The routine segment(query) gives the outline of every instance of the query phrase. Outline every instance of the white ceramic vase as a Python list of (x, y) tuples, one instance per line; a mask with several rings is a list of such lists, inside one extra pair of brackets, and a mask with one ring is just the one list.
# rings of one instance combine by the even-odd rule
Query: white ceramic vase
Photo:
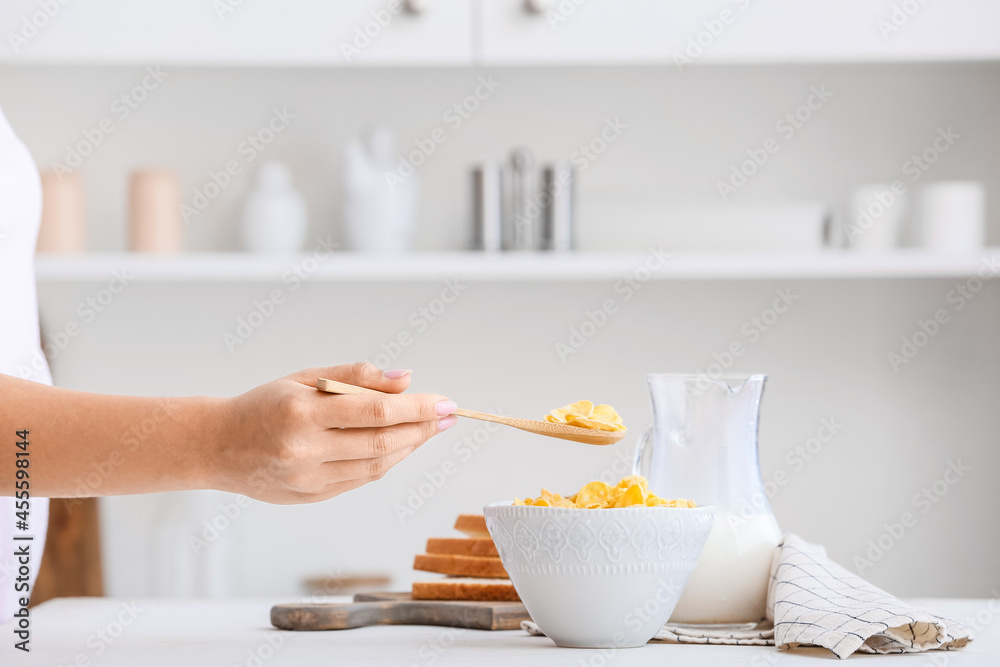
[(354, 139), (345, 145), (343, 201), (343, 230), (348, 249), (359, 252), (385, 254), (401, 254), (410, 250), (415, 226), (418, 187), (415, 175), (405, 170), (403, 177), (394, 161), (395, 147), (393, 136), (387, 131), (381, 130), (373, 133), (366, 144)]
[(283, 162), (264, 162), (258, 171), (256, 187), (247, 200), (244, 208), (242, 224), (243, 245), (246, 249), (253, 252), (286, 253), (301, 251), (304, 243), (308, 225), (307, 209), (303, 196), (293, 187), (291, 171)]

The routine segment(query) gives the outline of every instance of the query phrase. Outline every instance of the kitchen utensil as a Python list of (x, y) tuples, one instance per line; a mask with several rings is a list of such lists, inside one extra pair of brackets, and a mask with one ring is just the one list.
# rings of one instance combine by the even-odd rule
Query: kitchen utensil
[(715, 510), (711, 507), (685, 508), (653, 507), (603, 509), (577, 509), (513, 505), (508, 501), (485, 506), (485, 520), (503, 564), (534, 623), (559, 646), (609, 649), (643, 646), (666, 622), (695, 566), (712, 527)]
[(178, 252), (181, 248), (180, 186), (175, 172), (165, 170), (140, 170), (132, 173), (130, 185), (129, 249), (135, 252)]
[(764, 618), (771, 557), (782, 536), (765, 494), (759, 467), (757, 439), (760, 402), (766, 375), (723, 375), (713, 379), (705, 375), (650, 374), (646, 377), (653, 404), (654, 424), (640, 439), (634, 471), (647, 477), (652, 492), (663, 497), (680, 497), (717, 508), (717, 517), (698, 564), (670, 620), (674, 623), (755, 623)]
[[(625, 431), (600, 431), (540, 420), (533, 420), (514, 418), (469, 410), (459, 408), (453, 414), (459, 416), (497, 423), (533, 433), (593, 445), (606, 445), (616, 443), (624, 437)], [(329, 393), (346, 394), (385, 394), (379, 391), (326, 379), (318, 379), (316, 388)]]
[(502, 250), (503, 211), (502, 200), (502, 172), (497, 162), (485, 162), (474, 167), (472, 173), (473, 203), (473, 249), (491, 252)]
[(248, 198), (243, 211), (242, 232), (244, 247), (252, 252), (289, 253), (301, 251), (307, 231), (307, 211), (304, 198), (294, 187), (290, 168), (282, 162), (268, 161), (261, 165), (257, 174), (257, 186)]
[(539, 197), (542, 208), (542, 248), (546, 250), (563, 251), (573, 250), (575, 246), (575, 236), (574, 232), (575, 220), (574, 198), (575, 178), (574, 170), (567, 164), (549, 164), (542, 169), (542, 193)]
[(985, 229), (985, 190), (982, 182), (972, 181), (929, 182), (916, 193), (913, 238), (917, 246), (944, 252), (960, 253), (965, 252), (972, 253), (980, 251), (984, 245)]
[(541, 209), (537, 200), (538, 175), (533, 154), (528, 148), (517, 148), (511, 153), (508, 177), (504, 179), (507, 189), (507, 205), (505, 210), (503, 250), (527, 251), (540, 249)]
[(893, 249), (899, 245), (901, 238), (902, 224), (908, 208), (907, 193), (887, 183), (857, 187), (851, 194), (849, 203), (848, 222), (843, 229), (843, 239), (848, 247), (854, 250), (871, 251), (884, 251)]
[(49, 253), (73, 253), (82, 252), (85, 248), (85, 215), (84, 194), (81, 178), (76, 172), (58, 173), (51, 171), (40, 172), (43, 196), (43, 201), (41, 221), (36, 248), (38, 252)]
[(305, 631), (349, 629), (377, 625), (432, 625), (484, 630), (517, 630), (522, 621), (531, 620), (524, 605), (519, 602), (431, 601), (413, 600), (409, 593), (372, 593), (354, 595), (354, 603), (296, 603), (275, 605), (271, 610), (271, 624), (280, 629)]

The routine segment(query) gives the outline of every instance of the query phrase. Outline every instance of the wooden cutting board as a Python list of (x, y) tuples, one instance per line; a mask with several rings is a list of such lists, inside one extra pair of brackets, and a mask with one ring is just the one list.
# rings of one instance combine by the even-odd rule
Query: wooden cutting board
[(408, 593), (370, 593), (355, 595), (353, 603), (295, 603), (275, 605), (271, 610), (271, 624), (280, 629), (302, 631), (347, 629), (377, 625), (432, 625), (484, 630), (518, 630), (521, 622), (530, 618), (521, 602), (490, 602), (413, 600)]

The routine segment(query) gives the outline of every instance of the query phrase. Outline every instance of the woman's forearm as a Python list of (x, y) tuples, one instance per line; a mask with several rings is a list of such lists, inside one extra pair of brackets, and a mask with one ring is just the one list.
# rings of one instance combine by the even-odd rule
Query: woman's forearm
[(73, 391), (0, 375), (0, 451), (7, 450), (0, 458), (9, 465), (0, 465), (0, 495), (13, 495), (15, 487), (15, 449), (19, 431), (28, 431), (31, 494), (43, 497), (80, 497), (205, 488), (213, 486), (212, 453), (222, 438), (225, 399), (199, 397), (155, 398), (104, 395)]
[[(393, 466), (434, 435), (454, 425), (456, 404), (437, 394), (401, 394), (410, 383), (409, 370), (383, 372), (370, 363), (362, 363), (310, 369), (264, 384), (234, 398), (151, 398), (102, 395), (71, 391), (0, 375), (0, 495), (15, 495), (17, 432), (28, 431), (31, 495), (46, 497), (82, 497), (210, 488), (240, 493), (273, 503), (296, 503), (321, 501), (382, 477)], [(332, 395), (317, 391), (316, 383), (322, 377), (377, 390), (375, 395)]]

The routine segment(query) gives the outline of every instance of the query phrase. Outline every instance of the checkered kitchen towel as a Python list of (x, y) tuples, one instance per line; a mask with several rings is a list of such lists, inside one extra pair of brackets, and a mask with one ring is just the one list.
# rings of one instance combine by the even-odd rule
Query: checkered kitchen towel
[[(767, 603), (768, 621), (751, 630), (734, 632), (685, 626), (666, 625), (651, 642), (747, 645), (775, 645), (781, 648), (792, 648), (802, 645), (826, 647), (843, 660), (853, 653), (901, 653), (931, 650), (957, 650), (973, 639), (971, 633), (957, 622), (934, 615), (906, 604), (841, 567), (829, 559), (822, 547), (809, 544), (796, 535), (787, 534), (773, 556)], [(542, 634), (534, 623), (526, 620), (521, 627), (532, 634)]]

